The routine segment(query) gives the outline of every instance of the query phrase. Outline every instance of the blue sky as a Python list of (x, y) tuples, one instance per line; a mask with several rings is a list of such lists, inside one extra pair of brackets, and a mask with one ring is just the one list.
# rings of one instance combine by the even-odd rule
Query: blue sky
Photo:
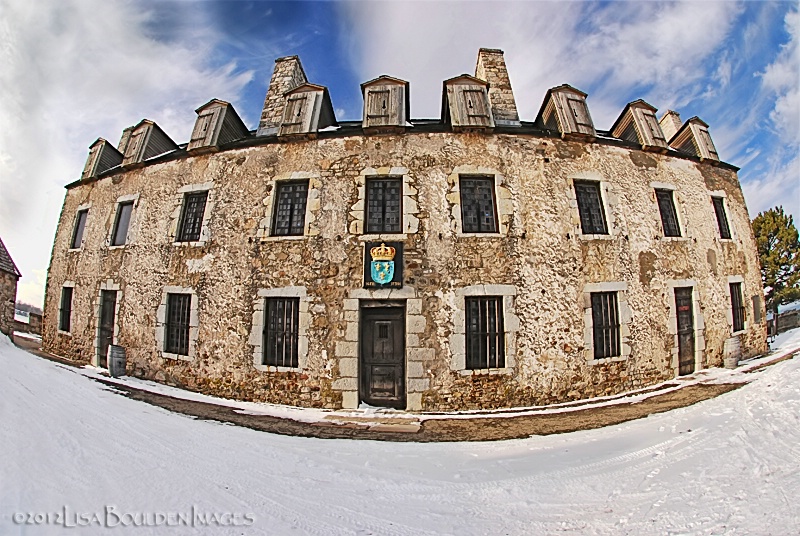
[(779, 204), (796, 217), (800, 216), (800, 16), (797, 2), (421, 2), (312, 2), (48, 0), (0, 0), (0, 92), (0, 234), (23, 274), (18, 299), (40, 305), (52, 242), (64, 195), (63, 185), (78, 179), (90, 145), (99, 136), (117, 144), (122, 129), (146, 118), (154, 120), (179, 144), (188, 140), (195, 117), (194, 109), (214, 97), (232, 102), (249, 128), (255, 129), (276, 57), (298, 54), (310, 81), (329, 88), (338, 119), (360, 120), (362, 102), (359, 84), (384, 73), (410, 81), (412, 118), (438, 118), (443, 80), (462, 73), (473, 73), (478, 47), (503, 48), (521, 118), (533, 121), (547, 89), (566, 82), (588, 93), (588, 102), (596, 127), (608, 130), (626, 103), (641, 97), (663, 112), (673, 108), (685, 120), (697, 115), (708, 123), (722, 160), (741, 167), (740, 176), (751, 216)]

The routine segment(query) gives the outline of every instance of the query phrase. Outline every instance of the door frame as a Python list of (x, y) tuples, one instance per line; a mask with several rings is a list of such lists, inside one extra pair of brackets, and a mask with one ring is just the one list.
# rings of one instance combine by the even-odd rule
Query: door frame
[(112, 332), (111, 344), (118, 344), (119, 330), (119, 315), (122, 293), (120, 289), (120, 285), (110, 280), (102, 283), (97, 293), (97, 300), (94, 317), (96, 323), (94, 344), (93, 347), (93, 354), (91, 360), (92, 366), (100, 367), (100, 361), (98, 352), (100, 347), (100, 338), (102, 303), (102, 291), (112, 291), (116, 292), (116, 297), (114, 315), (113, 334)]
[(366, 326), (365, 317), (365, 312), (379, 310), (390, 311), (395, 314), (399, 314), (401, 325), (400, 331), (402, 335), (400, 340), (402, 356), (401, 362), (402, 368), (402, 397), (397, 405), (388, 405), (384, 407), (406, 410), (408, 402), (408, 372), (406, 330), (406, 300), (361, 300), (359, 306), (358, 353), (357, 379), (359, 404), (364, 401), (365, 373), (363, 347)]
[(705, 326), (704, 317), (701, 307), (701, 298), (697, 282), (690, 279), (684, 280), (669, 280), (665, 282), (668, 291), (665, 295), (668, 303), (669, 316), (668, 321), (668, 332), (673, 338), (671, 361), (675, 379), (680, 376), (679, 349), (677, 317), (677, 312), (675, 298), (675, 288), (692, 287), (692, 310), (693, 314), (695, 346), (694, 351), (695, 363), (694, 372), (705, 369)]
[[(693, 287), (673, 287), (673, 298), (675, 301), (676, 310), (677, 336), (678, 360), (678, 376), (693, 374), (696, 370), (696, 348), (697, 344), (696, 339), (696, 324), (694, 316), (694, 291)], [(681, 373), (682, 364), (681, 355), (681, 323), (680, 318), (682, 313), (681, 312), (680, 304), (678, 303), (679, 293), (683, 293), (688, 294), (688, 315), (691, 321), (691, 329), (686, 331), (691, 333), (691, 360), (692, 372)], [(687, 358), (687, 367), (689, 360)]]

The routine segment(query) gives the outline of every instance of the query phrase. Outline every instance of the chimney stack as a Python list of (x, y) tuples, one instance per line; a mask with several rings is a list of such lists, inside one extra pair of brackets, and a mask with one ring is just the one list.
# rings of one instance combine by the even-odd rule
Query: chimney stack
[(256, 136), (263, 136), (278, 133), (283, 117), (285, 103), (284, 98), (285, 93), (308, 82), (298, 56), (294, 55), (275, 59), (275, 67), (266, 96)]
[(659, 121), (660, 126), (667, 142), (669, 142), (682, 126), (682, 122), (678, 113), (672, 110), (668, 110)]
[(479, 52), (474, 76), (489, 83), (488, 95), (495, 123), (499, 126), (520, 124), (519, 117), (513, 93), (502, 50), (481, 48)]

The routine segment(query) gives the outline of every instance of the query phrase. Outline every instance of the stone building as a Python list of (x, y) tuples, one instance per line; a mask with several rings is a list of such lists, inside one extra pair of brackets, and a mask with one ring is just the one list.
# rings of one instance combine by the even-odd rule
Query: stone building
[(13, 332), (15, 323), (14, 316), (18, 281), (21, 275), (4, 244), (0, 238), (0, 332), (13, 338)]
[(128, 374), (224, 397), (315, 407), (354, 408), (363, 403), (426, 412), (539, 405), (629, 391), (722, 363), (725, 340), (736, 336), (746, 357), (766, 351), (766, 328), (758, 259), (736, 168), (719, 160), (706, 124), (696, 117), (684, 122), (671, 110), (658, 121), (655, 108), (640, 99), (627, 105), (608, 132), (594, 126), (584, 92), (565, 84), (548, 90), (535, 121), (521, 121), (501, 50), (480, 49), (475, 72), (443, 81), (440, 118), (411, 119), (408, 82), (385, 75), (363, 84), (364, 112), (360, 121), (338, 121), (327, 88), (308, 81), (297, 56), (277, 59), (257, 129), (250, 132), (229, 103), (215, 99), (201, 107), (188, 143), (175, 143), (151, 120), (125, 130), (117, 148), (102, 138), (93, 143), (82, 177), (68, 185), (49, 269), (43, 335), (46, 350), (104, 367), (109, 343), (127, 348)]

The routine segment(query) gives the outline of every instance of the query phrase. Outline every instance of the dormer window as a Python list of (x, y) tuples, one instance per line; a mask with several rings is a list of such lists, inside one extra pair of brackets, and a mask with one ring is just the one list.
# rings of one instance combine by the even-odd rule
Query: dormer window
[(98, 175), (108, 170), (121, 164), (123, 159), (123, 155), (103, 138), (98, 138), (90, 147), (90, 151), (83, 171), (81, 177), (84, 180)]
[(148, 159), (176, 150), (178, 147), (173, 140), (166, 135), (156, 123), (145, 119), (136, 126), (131, 133), (124, 151), (124, 158), (121, 165), (126, 166), (141, 163)]
[(198, 115), (187, 150), (191, 151), (202, 148), (212, 148), (244, 138), (249, 135), (249, 131), (241, 120), (231, 104), (220, 100), (215, 99), (195, 110)]
[(656, 109), (641, 99), (628, 104), (614, 124), (611, 129), (611, 134), (615, 137), (639, 144), (643, 149), (658, 150), (663, 150), (667, 149), (666, 139), (655, 115)]
[(584, 138), (594, 138), (596, 134), (588, 108), (585, 101), (587, 94), (566, 84), (549, 90), (542, 105), (536, 122), (548, 129), (560, 132), (562, 137), (577, 136)]
[(719, 161), (718, 154), (708, 131), (708, 125), (698, 117), (694, 117), (685, 122), (681, 127), (669, 141), (669, 145), (678, 151), (687, 154), (698, 157), (702, 160), (708, 160)]
[(462, 75), (444, 82), (442, 113), (445, 124), (451, 124), (454, 130), (491, 128), (495, 126), (488, 97), (488, 83), (468, 75)]
[(319, 130), (336, 124), (333, 108), (327, 88), (313, 84), (306, 83), (286, 93), (285, 98), (284, 114), (279, 133), (280, 136), (315, 133)]
[(361, 85), (364, 98), (364, 113), (362, 127), (366, 130), (393, 131), (404, 129), (409, 116), (408, 82), (384, 75)]

